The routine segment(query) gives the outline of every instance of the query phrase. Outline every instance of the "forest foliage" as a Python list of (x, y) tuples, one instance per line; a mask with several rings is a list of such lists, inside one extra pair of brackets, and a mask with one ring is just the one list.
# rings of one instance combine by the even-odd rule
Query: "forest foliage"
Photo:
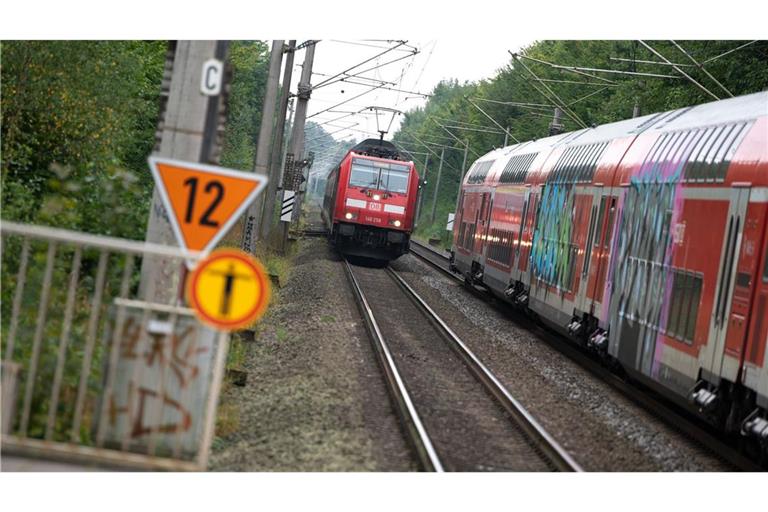
[[(146, 161), (154, 145), (159, 116), (161, 85), (167, 46), (166, 41), (5, 41), (0, 48), (2, 60), (0, 70), (2, 101), (2, 218), (143, 240), (154, 185)], [(247, 170), (252, 169), (254, 149), (259, 127), (267, 69), (267, 45), (260, 41), (235, 41), (230, 46), (229, 56), (232, 78), (222, 155), (222, 165)]]
[[(511, 134), (508, 144), (547, 136), (554, 109), (552, 98), (556, 95), (587, 127), (631, 118), (636, 105), (642, 115), (713, 101), (713, 97), (679, 74), (671, 66), (642, 62), (662, 60), (637, 41), (569, 41), (538, 41), (518, 52), (530, 58), (516, 61), (511, 56), (508, 64), (489, 79), (478, 82), (459, 83), (453, 79), (436, 85), (431, 97), (424, 107), (408, 112), (394, 140), (411, 151), (429, 153), (427, 176), (418, 232), (422, 236), (446, 238), (445, 226), (448, 213), (454, 211), (463, 161), (464, 141), (470, 149), (465, 170), (481, 155), (504, 144), (505, 136), (498, 126), (507, 128)], [(759, 41), (707, 63), (704, 69), (735, 96), (762, 91), (768, 86), (768, 41)], [(652, 41), (647, 43), (671, 62), (686, 65), (680, 68), (719, 98), (728, 98), (727, 93), (670, 41)], [(700, 41), (676, 41), (687, 52), (699, 63), (739, 47), (748, 41)], [(617, 70), (625, 72), (677, 76), (670, 78), (599, 72), (580, 73), (551, 67), (547, 63), (570, 67)], [(441, 145), (447, 146), (436, 207), (435, 221), (430, 221)], [(562, 121), (565, 131), (577, 130), (582, 126), (566, 115)], [(423, 170), (425, 162), (423, 155), (413, 155), (419, 170)]]
[[(0, 214), (3, 219), (134, 239), (144, 239), (154, 184), (146, 160), (153, 148), (160, 115), (162, 77), (168, 46), (166, 41), (4, 41), (0, 47), (1, 143), (2, 200)], [(57, 359), (56, 341), (62, 334), (64, 313), (73, 258), (73, 248), (61, 243), (53, 254), (50, 278), (44, 272), (48, 244), (32, 242), (18, 316), (17, 344), (11, 358), (16, 361), (30, 361), (37, 324), (39, 295), (45, 281), (49, 293), (46, 312), (51, 321), (45, 323), (37, 382), (52, 382)], [(260, 122), (266, 71), (266, 45), (259, 41), (237, 41), (230, 44), (229, 63), (232, 73), (227, 124), (225, 128), (221, 159), (224, 165), (251, 171)], [(68, 423), (77, 389), (89, 316), (89, 302), (96, 292), (95, 269), (101, 255), (95, 249), (84, 249), (77, 288), (73, 297), (76, 307), (71, 322), (65, 373), (54, 431), (55, 440), (69, 440)], [(22, 251), (20, 237), (3, 237), (0, 297), (0, 339), (8, 338)], [(43, 384), (35, 387), (28, 435), (42, 437), (46, 423), (50, 389)], [(105, 293), (115, 292), (120, 285), (122, 259), (118, 253), (108, 256)], [(103, 345), (97, 345), (88, 382), (89, 396), (98, 396)], [(80, 441), (87, 442), (91, 433), (83, 426)], [(138, 266), (134, 267), (133, 284), (138, 284)], [(102, 325), (109, 320), (105, 312), (99, 319)]]

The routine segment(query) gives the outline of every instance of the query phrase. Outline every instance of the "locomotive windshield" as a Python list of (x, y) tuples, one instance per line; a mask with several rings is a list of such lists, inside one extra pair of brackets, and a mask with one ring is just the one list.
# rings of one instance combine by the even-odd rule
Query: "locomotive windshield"
[(365, 159), (355, 158), (352, 162), (349, 185), (354, 186), (368, 188), (373, 188), (390, 192), (404, 194), (407, 192), (409, 174), (410, 170), (408, 165), (383, 162)]

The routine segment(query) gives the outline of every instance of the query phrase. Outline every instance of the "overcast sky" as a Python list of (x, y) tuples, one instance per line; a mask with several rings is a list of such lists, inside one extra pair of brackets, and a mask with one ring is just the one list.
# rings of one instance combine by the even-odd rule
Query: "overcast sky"
[[(380, 112), (377, 123), (375, 113), (347, 116), (342, 119), (334, 120), (351, 112), (357, 112), (371, 106), (387, 107), (405, 112), (425, 104), (426, 98), (413, 93), (430, 93), (441, 80), (455, 78), (461, 82), (478, 80), (493, 77), (499, 69), (507, 65), (510, 59), (507, 49), (514, 51), (528, 44), (532, 40), (516, 40), (484, 41), (482, 47), (468, 44), (466, 40), (453, 38), (418, 41), (410, 40), (404, 45), (350, 71), (350, 75), (399, 58), (396, 62), (365, 72), (361, 76), (393, 82), (384, 86), (409, 92), (399, 92), (381, 89), (374, 90), (355, 99), (351, 98), (372, 89), (362, 83), (379, 84), (359, 77), (351, 79), (357, 83), (342, 82), (320, 87), (313, 91), (309, 104), (308, 119), (319, 123), (331, 121), (323, 127), (337, 139), (353, 137), (359, 139), (376, 136), (378, 129), (389, 129), (387, 139), (396, 131), (402, 117), (396, 115), (391, 125), (392, 114)], [(312, 84), (319, 85), (325, 80), (394, 46), (395, 42), (354, 40), (325, 39), (316, 45)], [(295, 91), (305, 54), (302, 50), (296, 54), (292, 91)], [(420, 51), (413, 56), (410, 50), (414, 47)], [(325, 111), (332, 107), (333, 112)], [(347, 100), (343, 105), (335, 106)]]

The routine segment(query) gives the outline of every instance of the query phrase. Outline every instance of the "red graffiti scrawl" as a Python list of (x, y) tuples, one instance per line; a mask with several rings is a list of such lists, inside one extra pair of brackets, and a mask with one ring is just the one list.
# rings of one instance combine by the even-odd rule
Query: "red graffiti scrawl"
[(148, 426), (143, 423), (146, 409), (155, 410), (149, 403), (154, 399), (160, 399), (158, 393), (152, 390), (144, 388), (138, 388), (139, 396), (138, 413), (135, 420), (131, 434), (133, 438), (139, 437), (154, 432), (167, 433), (186, 432), (191, 427), (191, 416), (187, 410), (178, 402), (164, 394), (162, 397), (163, 407), (169, 406), (179, 411), (182, 419), (177, 423), (171, 423), (154, 426)]

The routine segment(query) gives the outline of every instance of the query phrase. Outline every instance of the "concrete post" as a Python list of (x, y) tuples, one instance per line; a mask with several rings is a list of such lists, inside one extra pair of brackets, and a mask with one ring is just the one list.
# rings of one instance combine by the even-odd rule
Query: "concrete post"
[(286, 116), (290, 98), (290, 89), (294, 59), (296, 40), (291, 40), (285, 49), (286, 55), (280, 102), (277, 114), (277, 119), (270, 161), (270, 180), (264, 194), (264, 206), (261, 221), (260, 231), (262, 240), (267, 240), (273, 224), (276, 195), (278, 186), (281, 182), (282, 162)]
[[(293, 124), (289, 153), (293, 154), (295, 162), (299, 162), (303, 159), (304, 143), (304, 132), (308, 102), (311, 95), (311, 78), (315, 48), (314, 40), (307, 45), (300, 81), (298, 85), (297, 101)], [(290, 222), (282, 222), (281, 252), (285, 252), (287, 241)], [(301, 196), (297, 193), (293, 214), (293, 219), (299, 219), (301, 208)]]
[[(418, 191), (419, 195), (416, 208), (414, 220), (414, 227), (418, 226), (419, 219), (425, 190), (425, 185), (419, 187)], [(428, 153), (425, 158), (424, 168), (422, 178), (421, 176), (422, 183), (426, 182), (427, 176), (429, 156)]]
[[(283, 40), (274, 40), (272, 46), (261, 120), (260, 128), (256, 151), (254, 171), (260, 174), (269, 175), (272, 139), (280, 70), (282, 62)], [(261, 217), (264, 204), (265, 194), (261, 193), (246, 211), (241, 247), (246, 252), (253, 253), (255, 241), (259, 238), (260, 232)]]
[[(185, 161), (209, 163), (215, 153), (216, 133), (222, 96), (206, 96), (201, 91), (201, 83), (203, 64), (210, 59), (226, 60), (227, 42), (213, 41), (178, 41), (176, 45), (165, 114), (160, 127), (160, 142), (156, 155)], [(177, 263), (158, 257), (146, 257), (142, 262), (140, 288), (140, 296), (147, 301), (171, 303), (180, 290), (179, 279), (183, 279), (185, 272), (179, 272)], [(155, 186), (145, 237), (146, 241), (158, 244), (178, 246), (172, 228), (158, 191)], [(153, 281), (154, 286), (148, 286), (149, 281)], [(151, 296), (147, 296), (148, 290), (152, 290)]]
[(438, 194), (441, 178), (442, 169), (443, 165), (445, 148), (443, 147), (441, 151), (440, 160), (439, 164), (438, 171), (437, 179), (433, 195), (433, 201), (431, 215), (431, 223), (434, 223), (436, 212)]

